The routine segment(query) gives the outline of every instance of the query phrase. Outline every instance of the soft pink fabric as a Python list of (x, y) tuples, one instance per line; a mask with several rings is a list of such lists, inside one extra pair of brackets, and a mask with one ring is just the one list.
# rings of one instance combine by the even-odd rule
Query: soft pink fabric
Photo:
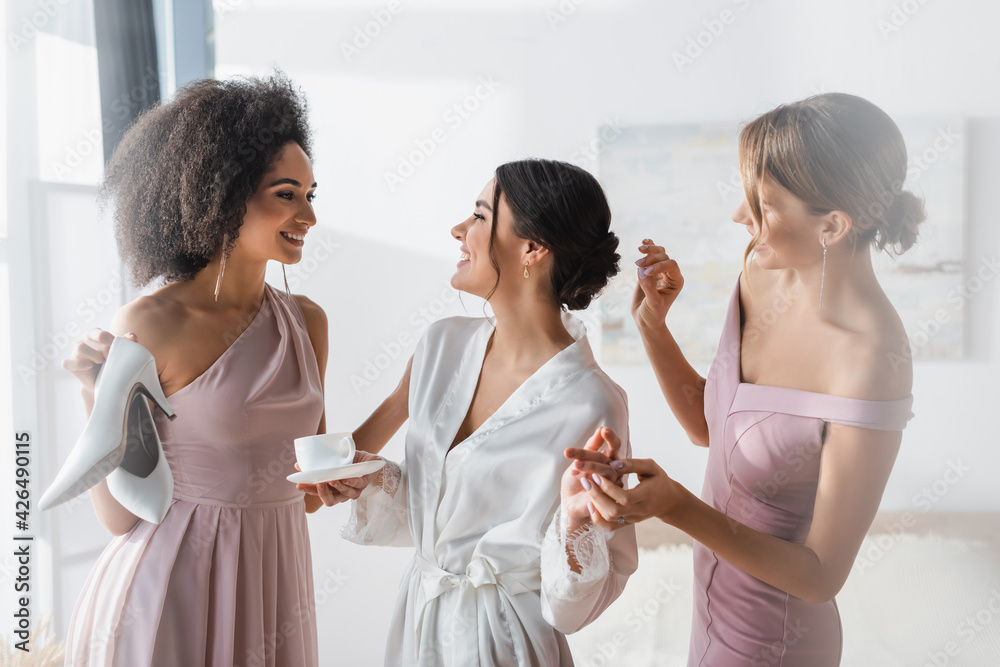
[[(912, 397), (895, 401), (866, 401), (777, 387), (741, 383), (739, 281), (729, 306), (717, 356), (708, 375), (705, 391), (705, 411), (710, 435), (709, 458), (702, 496), (706, 502), (741, 524), (795, 543), (803, 543), (810, 528), (818, 479), (824, 421), (880, 430), (901, 430), (911, 416)], [(689, 657), (690, 667), (766, 667), (828, 667), (840, 663), (842, 639), (840, 619), (835, 601), (819, 604), (809, 603), (758, 580), (695, 541), (694, 550), (694, 615)]]
[(68, 633), (66, 666), (258, 667), (295, 666), (315, 667), (318, 663), (310, 548), (302, 493), (284, 478), (294, 471), (293, 438), (317, 433), (323, 406), (319, 369), (297, 301), (265, 285), (265, 301), (250, 325), (209, 369), (187, 386), (167, 398), (178, 417), (171, 423), (158, 411), (156, 423), (175, 482), (173, 503), (161, 525), (140, 521), (125, 535), (114, 539), (99, 558), (79, 598)]

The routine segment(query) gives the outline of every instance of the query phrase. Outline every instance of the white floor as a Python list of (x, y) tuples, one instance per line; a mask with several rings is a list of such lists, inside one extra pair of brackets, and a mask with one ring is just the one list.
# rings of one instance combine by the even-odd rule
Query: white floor
[[(842, 664), (846, 667), (995, 667), (1000, 665), (1000, 557), (982, 544), (950, 538), (879, 535), (867, 537), (849, 579), (837, 599), (842, 618), (844, 642)], [(670, 545), (640, 552), (640, 566), (618, 601), (594, 624), (569, 638), (578, 667), (602, 667), (685, 666), (691, 622), (692, 554), (688, 545)]]

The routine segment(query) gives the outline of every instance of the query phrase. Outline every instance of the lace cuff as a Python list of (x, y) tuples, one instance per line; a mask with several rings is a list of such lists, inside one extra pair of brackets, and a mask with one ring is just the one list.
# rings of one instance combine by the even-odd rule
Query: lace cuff
[[(543, 586), (547, 594), (554, 598), (569, 601), (577, 601), (589, 597), (601, 589), (610, 572), (611, 560), (608, 542), (614, 534), (592, 523), (566, 536), (565, 529), (567, 519), (564, 508), (560, 506), (544, 537), (541, 552), (541, 566)], [(581, 569), (581, 573), (576, 573), (569, 567), (568, 552), (574, 555)]]
[(410, 545), (406, 500), (405, 480), (401, 467), (394, 462), (383, 459), (386, 463), (375, 481), (363, 490), (359, 498), (351, 502), (352, 510), (347, 522), (341, 532), (341, 536), (348, 541), (363, 545)]

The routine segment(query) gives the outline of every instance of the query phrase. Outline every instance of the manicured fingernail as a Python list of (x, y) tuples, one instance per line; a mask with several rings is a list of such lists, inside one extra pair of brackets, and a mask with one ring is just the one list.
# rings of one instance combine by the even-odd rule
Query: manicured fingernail
[(575, 467), (581, 470), (584, 466), (584, 462), (578, 459), (575, 463)]
[(641, 251), (644, 251), (648, 249), (648, 246), (646, 245), (641, 245), (637, 248)]
[(592, 476), (594, 482), (599, 486), (603, 485), (600, 477), (598, 474), (594, 473)]
[(651, 239), (643, 239), (643, 243), (646, 244), (650, 244), (652, 243)]
[(581, 477), (580, 479), (581, 485), (585, 491), (589, 491), (593, 488), (591, 484), (585, 477)]
[(646, 260), (646, 258), (641, 258), (637, 260), (636, 260), (635, 264), (638, 266), (641, 266)]
[(591, 514), (596, 514), (596, 511), (594, 506), (592, 502), (588, 502), (587, 506), (590, 513)]
[(648, 277), (653, 271), (655, 267), (649, 267), (641, 270), (645, 273), (643, 274)]
[(610, 466), (616, 469), (620, 469), (624, 467), (624, 463), (622, 461), (616, 460), (611, 462)]
[(643, 270), (641, 267), (637, 269), (637, 275), (639, 280), (643, 280), (647, 277), (644, 273), (644, 268)]

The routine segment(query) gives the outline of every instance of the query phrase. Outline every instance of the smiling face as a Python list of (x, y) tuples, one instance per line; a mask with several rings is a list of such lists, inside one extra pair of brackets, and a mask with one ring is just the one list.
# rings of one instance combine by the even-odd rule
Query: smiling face
[[(512, 229), (513, 215), (502, 194), (499, 201), (497, 213), (492, 210), (495, 188), (495, 179), (491, 179), (485, 186), (477, 199), (472, 215), (451, 229), (452, 236), (460, 242), (460, 258), (457, 269), (450, 282), (454, 288), (484, 298), (499, 290), (508, 276), (520, 276), (523, 271), (522, 261), (528, 242), (515, 236)], [(490, 236), (494, 223), (496, 227), (494, 242), (494, 254), (500, 267), (500, 285), (497, 281), (498, 275), (490, 257)]]
[(301, 260), (305, 236), (310, 228), (317, 223), (312, 204), (316, 187), (310, 160), (298, 143), (288, 143), (265, 174), (248, 202), (237, 242), (238, 251), (259, 260), (276, 260), (286, 264), (294, 264)]
[(828, 214), (816, 214), (790, 192), (770, 179), (765, 178), (762, 182), (759, 192), (762, 221), (758, 222), (754, 217), (748, 202), (744, 199), (733, 213), (732, 221), (746, 226), (750, 236), (757, 235), (758, 242), (754, 249), (755, 260), (760, 267), (766, 269), (799, 268), (815, 260), (817, 254), (822, 255), (821, 235), (822, 219)]

